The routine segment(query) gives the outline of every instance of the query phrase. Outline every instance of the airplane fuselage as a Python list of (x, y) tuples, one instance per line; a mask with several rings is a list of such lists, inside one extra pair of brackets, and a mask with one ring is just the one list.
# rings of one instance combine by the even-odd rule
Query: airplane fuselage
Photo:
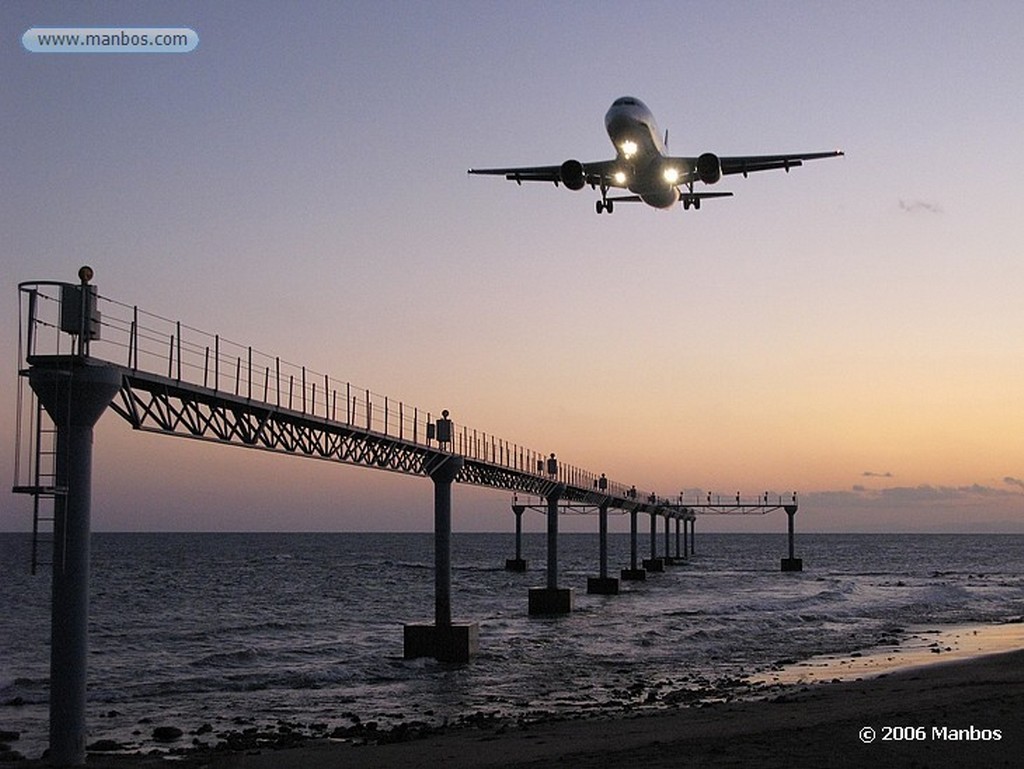
[(649, 205), (659, 208), (670, 208), (680, 199), (676, 184), (666, 178), (666, 161), (667, 151), (652, 113), (644, 103), (634, 97), (622, 97), (615, 101), (605, 115), (605, 128), (616, 152), (617, 160), (626, 176), (625, 183), (628, 189)]

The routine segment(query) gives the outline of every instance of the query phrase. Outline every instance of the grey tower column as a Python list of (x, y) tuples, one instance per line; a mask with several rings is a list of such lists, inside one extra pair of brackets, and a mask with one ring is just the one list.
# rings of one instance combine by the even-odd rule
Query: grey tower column
[(78, 360), (57, 366), (32, 366), (28, 381), (56, 427), (56, 486), (63, 491), (54, 498), (54, 548), (51, 619), (50, 710), (50, 763), (59, 766), (84, 765), (87, 727), (85, 715), (87, 674), (92, 450), (94, 425), (120, 389), (122, 379), (119, 370)]

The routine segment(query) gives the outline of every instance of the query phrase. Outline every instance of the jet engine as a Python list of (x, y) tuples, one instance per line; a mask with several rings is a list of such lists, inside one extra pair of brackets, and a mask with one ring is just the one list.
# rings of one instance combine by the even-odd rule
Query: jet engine
[(701, 155), (697, 158), (696, 169), (698, 178), (705, 184), (716, 184), (721, 178), (722, 174), (720, 160), (715, 154), (709, 152)]
[(569, 190), (581, 190), (585, 185), (585, 169), (580, 161), (570, 159), (561, 164), (559, 171), (560, 180)]

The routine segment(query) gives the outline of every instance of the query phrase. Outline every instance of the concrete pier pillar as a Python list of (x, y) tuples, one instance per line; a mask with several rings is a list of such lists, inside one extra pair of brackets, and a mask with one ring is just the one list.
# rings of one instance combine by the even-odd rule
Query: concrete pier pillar
[(635, 508), (630, 511), (630, 567), (621, 571), (621, 579), (625, 581), (642, 581), (646, 579), (646, 570), (638, 567), (638, 527), (637, 520), (638, 512)]
[[(547, 497), (547, 553), (546, 586), (542, 588), (530, 588), (528, 599), (529, 615), (554, 615), (571, 613), (573, 604), (573, 592), (571, 588), (558, 588), (558, 535), (559, 501), (567, 488), (564, 484), (558, 483)], [(551, 465), (555, 462), (553, 454), (549, 461), (549, 474), (554, 478), (557, 473), (557, 464)]]
[(690, 555), (695, 555), (695, 518), (692, 518), (690, 522)]
[(675, 520), (675, 557), (678, 561), (682, 557), (680, 550), (680, 522), (681, 520), (678, 516)]
[(547, 532), (546, 553), (547, 557), (546, 568), (546, 588), (551, 589), (556, 589), (558, 585), (558, 544), (559, 500), (565, 487), (560, 486), (547, 497)]
[(435, 570), (435, 622), (437, 626), (447, 626), (451, 624), (451, 485), (463, 465), (462, 457), (447, 456), (429, 472), (434, 485), (434, 530)]
[(467, 662), (477, 653), (479, 645), (479, 629), (476, 623), (453, 624), (451, 617), (451, 486), (463, 466), (463, 458), (455, 455), (438, 455), (426, 470), (434, 484), (434, 498), (435, 602), (435, 625), (409, 624), (404, 626), (404, 658), (430, 657), (447, 662)]
[(54, 547), (51, 618), (50, 713), (50, 745), (49, 762), (57, 766), (84, 765), (86, 756), (86, 696), (88, 641), (88, 606), (90, 559), (91, 479), (93, 427), (121, 387), (121, 373), (112, 367), (91, 364), (86, 360), (75, 360), (52, 366), (32, 366), (28, 381), (56, 427), (55, 486), (62, 491), (54, 499)]
[(653, 510), (650, 514), (650, 558), (643, 561), (643, 566), (646, 571), (655, 572), (664, 572), (664, 560), (658, 557), (656, 552), (657, 546), (657, 539), (656, 514)]
[(608, 524), (608, 502), (604, 502), (599, 508), (599, 576), (603, 578), (607, 576), (608, 547), (607, 546)]
[(784, 508), (788, 518), (788, 558), (783, 558), (781, 562), (781, 570), (784, 572), (798, 572), (802, 571), (802, 558), (795, 558), (795, 526), (794, 521), (797, 510), (797, 505), (786, 505)]
[(515, 504), (512, 507), (515, 518), (515, 558), (506, 559), (505, 566), (505, 570), (516, 572), (525, 572), (527, 569), (527, 563), (522, 557), (522, 517), (526, 506)]
[(608, 576), (608, 548), (607, 544), (608, 528), (608, 512), (609, 502), (605, 501), (599, 508), (599, 576), (588, 578), (587, 594), (615, 595), (619, 593), (619, 579)]
[(683, 538), (682, 549), (682, 557), (687, 560), (689, 556), (689, 538), (688, 534), (689, 530), (689, 521), (684, 517), (682, 521)]
[(674, 559), (671, 554), (670, 549), (670, 527), (671, 519), (667, 512), (664, 519), (664, 557), (663, 559), (666, 566), (674, 564)]

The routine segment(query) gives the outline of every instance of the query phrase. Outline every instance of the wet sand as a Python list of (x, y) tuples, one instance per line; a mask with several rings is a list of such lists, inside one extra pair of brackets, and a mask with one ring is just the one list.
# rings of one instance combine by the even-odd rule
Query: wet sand
[[(785, 686), (757, 701), (733, 701), (614, 719), (572, 720), (529, 725), (465, 727), (406, 742), (375, 745), (313, 739), (291, 749), (185, 755), (172, 763), (157, 756), (90, 756), (88, 765), (105, 769), (132, 769), (157, 766), (220, 769), (429, 769), (514, 769), (566, 766), (582, 769), (613, 767), (756, 767), (760, 768), (897, 766), (912, 767), (1019, 766), (1024, 744), (1024, 652), (1018, 651), (931, 664), (854, 681)], [(867, 726), (873, 730), (873, 741), (865, 743)], [(46, 765), (27, 761), (20, 766)]]
[(890, 643), (844, 655), (824, 655), (797, 662), (777, 665), (770, 671), (750, 677), (749, 681), (755, 685), (798, 684), (846, 681), (895, 672), (902, 669), (925, 666), (938, 662), (962, 660), (1024, 648), (1024, 622), (1013, 621), (999, 624), (972, 624), (936, 627), (925, 626), (908, 629)]

